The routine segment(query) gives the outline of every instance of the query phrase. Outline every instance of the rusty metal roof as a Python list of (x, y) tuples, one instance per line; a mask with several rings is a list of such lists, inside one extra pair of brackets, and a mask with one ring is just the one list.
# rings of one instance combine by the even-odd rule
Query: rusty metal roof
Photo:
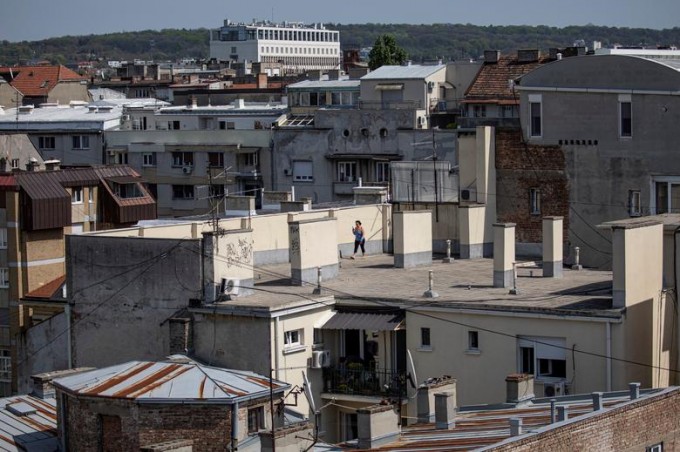
[(33, 396), (22, 395), (0, 399), (0, 450), (7, 451), (46, 450), (57, 450), (58, 445), (56, 415), (56, 400), (52, 398), (41, 399)]
[[(54, 381), (55, 387), (77, 396), (125, 399), (134, 400), (138, 402), (171, 403), (179, 401), (186, 403), (223, 403), (228, 404), (255, 396), (268, 396), (270, 392), (269, 378), (252, 372), (226, 369), (203, 365), (193, 362), (186, 363), (166, 362), (132, 361), (126, 363), (62, 378)], [(279, 393), (290, 388), (289, 384), (276, 380), (272, 380), (273, 392)]]

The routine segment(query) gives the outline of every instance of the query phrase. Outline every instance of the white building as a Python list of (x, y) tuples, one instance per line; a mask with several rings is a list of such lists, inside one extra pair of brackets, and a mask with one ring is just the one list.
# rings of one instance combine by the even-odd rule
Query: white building
[(280, 24), (267, 21), (248, 23), (233, 23), (226, 19), (222, 28), (211, 30), (210, 43), (210, 57), (218, 60), (240, 62), (275, 63), (281, 64), (284, 73), (295, 73), (310, 70), (326, 70), (339, 69), (341, 56), (339, 32), (325, 29), (322, 24), (307, 25), (287, 22)]

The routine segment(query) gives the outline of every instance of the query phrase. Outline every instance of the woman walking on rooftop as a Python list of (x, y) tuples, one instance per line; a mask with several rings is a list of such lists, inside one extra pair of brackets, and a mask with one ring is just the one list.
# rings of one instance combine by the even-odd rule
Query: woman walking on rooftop
[(352, 228), (352, 231), (355, 237), (354, 248), (354, 252), (350, 259), (355, 259), (355, 256), (359, 247), (361, 247), (362, 255), (363, 257), (365, 254), (365, 243), (364, 230), (361, 224), (361, 221), (357, 220), (355, 222), (355, 227)]

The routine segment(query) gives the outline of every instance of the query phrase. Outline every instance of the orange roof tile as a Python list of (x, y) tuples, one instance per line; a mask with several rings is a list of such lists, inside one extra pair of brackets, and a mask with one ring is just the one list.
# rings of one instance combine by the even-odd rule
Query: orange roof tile
[(525, 63), (518, 63), (516, 56), (501, 56), (497, 63), (485, 63), (480, 70), (476, 78), (466, 93), (464, 102), (469, 103), (474, 103), (477, 101), (497, 101), (506, 100), (502, 103), (519, 103), (519, 96), (515, 93), (509, 83), (509, 80), (514, 80), (543, 64), (550, 61), (548, 58), (541, 58), (537, 61)]
[[(59, 82), (66, 81), (85, 81), (86, 79), (75, 72), (62, 65), (56, 66), (24, 66), (11, 68), (14, 77), (10, 84), (25, 96), (43, 96), (49, 93)], [(0, 68), (1, 72), (9, 72), (9, 68)]]
[(24, 295), (24, 297), (29, 298), (36, 298), (49, 299), (53, 297), (65, 282), (65, 274), (56, 279), (47, 283), (36, 289)]

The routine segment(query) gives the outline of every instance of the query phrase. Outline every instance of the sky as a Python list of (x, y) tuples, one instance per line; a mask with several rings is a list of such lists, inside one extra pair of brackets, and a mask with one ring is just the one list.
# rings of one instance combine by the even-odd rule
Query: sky
[(616, 27), (635, 27), (661, 29), (680, 26), (680, 0), (573, 0), (567, 1), (545, 0), (424, 0), (404, 2), (393, 0), (261, 0), (252, 2), (231, 0), (164, 0), (160, 1), (140, 0), (0, 0), (0, 40), (17, 41), (29, 41), (68, 35), (81, 35), (168, 28), (218, 28), (227, 18), (237, 22), (249, 22), (254, 18), (278, 21), (338, 23), (342, 24), (395, 23), (427, 24), (436, 23), (468, 23), (476, 25), (545, 25), (558, 27), (589, 24)]

